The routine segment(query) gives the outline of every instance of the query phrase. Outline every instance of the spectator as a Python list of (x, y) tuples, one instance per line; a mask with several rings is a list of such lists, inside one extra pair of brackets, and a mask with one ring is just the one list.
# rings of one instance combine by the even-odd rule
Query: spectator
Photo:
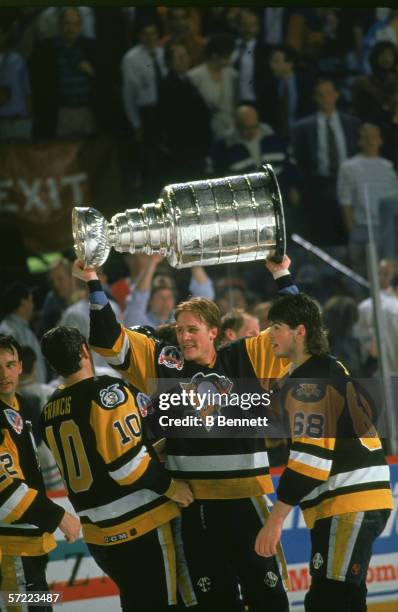
[(143, 19), (139, 25), (139, 37), (140, 43), (126, 52), (122, 59), (121, 67), (122, 73), (122, 92), (124, 109), (133, 134), (133, 143), (136, 149), (137, 162), (143, 183), (144, 197), (151, 198), (158, 194), (161, 187), (161, 180), (155, 178), (159, 176), (160, 159), (159, 154), (161, 127), (159, 111), (159, 99), (162, 80), (165, 74), (164, 55), (164, 49), (159, 46), (159, 39), (157, 27), (155, 22)]
[(398, 37), (396, 29), (398, 18), (398, 10), (394, 10), (390, 8), (378, 7), (376, 10), (376, 19), (369, 29), (365, 36), (363, 43), (363, 51), (362, 55), (363, 61), (363, 70), (368, 73), (370, 69), (369, 59), (372, 48), (379, 42), (388, 41), (396, 46), (398, 43)]
[(352, 377), (357, 377), (363, 376), (362, 368), (361, 345), (359, 340), (354, 333), (354, 327), (357, 322), (359, 317), (358, 308), (354, 299), (346, 296), (334, 296), (327, 301), (323, 309), (323, 317), (324, 323), (328, 331), (328, 337), (331, 354), (344, 364)]
[(296, 120), (307, 112), (309, 107), (308, 94), (309, 88), (306, 75), (298, 70), (296, 51), (287, 46), (280, 46), (273, 49), (270, 55), (270, 66), (271, 74), (269, 79), (264, 79), (261, 95), (259, 92), (259, 103), (260, 117), (269, 122), (274, 129), (285, 137), (289, 138), (291, 128)]
[(239, 338), (257, 336), (260, 332), (259, 320), (254, 316), (240, 309), (233, 309), (224, 315), (221, 320), (220, 337), (220, 346)]
[(31, 101), (31, 90), (29, 77), (26, 64), (24, 58), (17, 52), (13, 50), (10, 45), (11, 24), (4, 20), (0, 25), (0, 141), (17, 140), (29, 140), (31, 136), (31, 121), (30, 117)]
[(72, 265), (70, 261), (66, 259), (61, 259), (53, 264), (50, 268), (48, 274), (52, 287), (45, 299), (42, 310), (39, 327), (39, 337), (58, 323), (63, 312), (71, 301), (75, 291), (75, 280), (72, 274)]
[[(392, 196), (397, 198), (395, 214), (398, 214), (398, 179), (391, 162), (379, 156), (382, 140), (379, 127), (365, 122), (361, 127), (359, 143), (360, 153), (346, 160), (340, 168), (338, 180), (338, 194), (339, 202), (342, 208), (346, 227), (349, 234), (349, 253), (352, 267), (359, 273), (366, 277), (366, 244), (369, 240), (366, 209), (368, 200), (369, 206), (369, 213), (374, 232), (376, 244), (380, 245), (381, 234), (379, 208), (380, 200)], [(394, 216), (388, 222), (394, 223)]]
[(259, 171), (263, 163), (270, 163), (277, 177), (284, 198), (290, 204), (295, 205), (299, 202), (298, 181), (298, 175), (295, 165), (291, 162), (283, 140), (269, 125), (260, 123), (257, 111), (252, 106), (240, 106), (237, 110), (235, 116), (235, 130), (227, 137), (217, 142), (213, 150), (213, 161), (215, 173), (220, 176), (227, 174), (241, 174)]
[(78, 9), (72, 7), (63, 9), (60, 15), (61, 23), (61, 35), (44, 40), (37, 48), (32, 59), (34, 94), (35, 135), (41, 137), (76, 138), (91, 135), (95, 132), (94, 104), (95, 100), (95, 79), (96, 75), (94, 41), (81, 35), (81, 17)]
[[(51, 6), (42, 11), (37, 20), (37, 27), (40, 39), (47, 39), (62, 35), (62, 7), (57, 7)], [(93, 8), (85, 6), (75, 7), (79, 14), (81, 25), (81, 33), (85, 38), (95, 39), (96, 35), (95, 26), (95, 20)]]
[[(381, 340), (384, 346), (388, 370), (390, 376), (398, 377), (398, 275), (395, 275), (391, 283), (393, 294), (383, 298), (381, 302), (382, 328), (382, 336)], [(378, 349), (376, 335), (373, 327), (369, 347), (369, 352), (372, 358), (378, 358)]]
[(394, 87), (397, 83), (398, 79), (398, 51), (396, 46), (392, 42), (385, 41), (379, 42), (372, 48), (370, 55), (370, 63), (371, 71), (369, 75), (361, 76), (353, 83), (352, 92), (352, 101), (353, 113), (357, 116), (364, 122), (369, 122), (384, 123), (390, 124), (392, 120), (392, 109), (390, 106), (390, 99), (394, 91)]
[[(163, 259), (162, 255), (153, 255), (148, 257), (148, 263), (146, 267), (139, 278), (130, 298), (127, 302), (124, 317), (124, 322), (125, 326), (130, 326), (135, 325), (157, 327), (162, 324), (174, 322), (175, 293), (171, 287), (166, 284), (163, 279), (161, 283), (154, 285), (153, 279), (156, 268)], [(194, 297), (205, 297), (212, 300), (214, 296), (213, 284), (202, 267), (193, 267), (190, 287), (190, 291)]]
[(188, 53), (183, 45), (172, 41), (165, 46), (165, 59), (169, 71), (163, 82), (160, 97), (160, 113), (165, 144), (169, 155), (169, 171), (167, 175), (167, 182), (182, 182), (198, 178), (203, 178), (205, 159), (211, 142), (210, 119), (210, 111), (207, 105), (187, 75), (189, 60)]
[(188, 68), (192, 68), (203, 62), (204, 58), (204, 52), (206, 44), (206, 40), (201, 36), (193, 32), (192, 18), (190, 12), (190, 7), (168, 7), (167, 15), (169, 34), (163, 38), (159, 43), (163, 46), (172, 42), (183, 46), (188, 54), (189, 64)]
[(270, 325), (268, 318), (268, 313), (271, 306), (271, 301), (263, 302), (258, 304), (254, 307), (253, 312), (254, 316), (258, 319), (260, 327), (260, 331), (267, 329)]
[(304, 118), (295, 124), (292, 133), (293, 148), (297, 164), (304, 180), (303, 197), (305, 204), (304, 219), (308, 238), (319, 245), (338, 245), (346, 242), (341, 216), (337, 201), (336, 182), (339, 166), (346, 158), (355, 155), (358, 149), (358, 136), (360, 123), (358, 119), (340, 112), (337, 108), (339, 93), (333, 82), (327, 78), (319, 78), (314, 87), (314, 96), (318, 111)]
[(37, 360), (36, 381), (42, 383), (46, 383), (46, 366), (40, 349), (40, 345), (37, 338), (29, 325), (32, 318), (34, 309), (33, 294), (31, 289), (26, 285), (18, 281), (16, 281), (4, 291), (1, 302), (3, 318), (0, 325), (0, 333), (13, 336), (19, 344), (29, 346), (34, 350)]
[(271, 6), (273, 7), (267, 7), (261, 10), (262, 20), (261, 19), (262, 31), (262, 38), (265, 44), (272, 47), (283, 45), (285, 42), (290, 10), (285, 7)]
[(248, 9), (244, 9), (240, 14), (240, 35), (235, 44), (235, 49), (231, 57), (231, 62), (238, 74), (238, 99), (240, 104), (248, 104), (257, 107), (258, 103), (259, 92), (268, 68), (268, 60), (267, 47), (259, 40), (259, 20), (255, 11)]
[(249, 311), (249, 302), (247, 298), (248, 292), (242, 287), (236, 286), (230, 285), (232, 286), (226, 286), (218, 292), (216, 302), (220, 310), (222, 316), (223, 316), (232, 309), (236, 308), (245, 311)]
[[(359, 314), (358, 325), (358, 332), (362, 347), (364, 357), (368, 356), (371, 346), (372, 338), (374, 334), (373, 309), (373, 299), (369, 297), (360, 302), (358, 309)], [(392, 283), (397, 271), (397, 261), (390, 259), (382, 259), (379, 263), (378, 273), (380, 290), (380, 299), (382, 304), (387, 299), (396, 299), (394, 290)]]
[(206, 48), (206, 61), (188, 72), (189, 77), (208, 106), (211, 113), (211, 126), (214, 139), (216, 140), (225, 136), (233, 126), (233, 116), (237, 98), (237, 73), (229, 64), (233, 48), (233, 41), (230, 36), (222, 34), (216, 34), (209, 39)]
[(36, 372), (37, 366), (37, 357), (35, 351), (29, 346), (22, 346), (21, 349), (22, 373), (19, 379), (19, 387), (18, 389), (21, 395), (31, 397), (33, 396), (37, 401), (41, 409), (54, 391), (53, 387), (47, 384), (36, 382), (37, 378)]

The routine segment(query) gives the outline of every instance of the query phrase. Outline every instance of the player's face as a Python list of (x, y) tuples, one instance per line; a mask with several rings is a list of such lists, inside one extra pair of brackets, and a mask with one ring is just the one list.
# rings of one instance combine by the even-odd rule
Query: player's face
[(202, 365), (206, 365), (211, 362), (215, 354), (214, 341), (217, 335), (217, 328), (209, 328), (205, 322), (199, 317), (193, 313), (189, 312), (183, 312), (179, 314), (176, 324), (177, 339), (185, 360), (190, 361), (194, 361)]
[(296, 346), (296, 332), (286, 324), (278, 323), (273, 323), (270, 327), (270, 335), (271, 347), (276, 357), (284, 357), (291, 358), (294, 353)]
[(260, 332), (260, 328), (259, 321), (257, 317), (249, 316), (245, 316), (243, 326), (239, 329), (238, 333), (238, 337), (252, 337), (257, 336)]
[(17, 353), (14, 349), (0, 349), (0, 398), (6, 402), (13, 398), (18, 384), (20, 374), (22, 373), (22, 363), (19, 361)]

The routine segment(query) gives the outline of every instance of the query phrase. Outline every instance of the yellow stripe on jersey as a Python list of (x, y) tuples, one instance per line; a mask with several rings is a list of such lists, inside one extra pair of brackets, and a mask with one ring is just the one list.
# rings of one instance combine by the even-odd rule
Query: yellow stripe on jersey
[(272, 480), (270, 475), (263, 475), (261, 476), (251, 476), (239, 478), (234, 478), (218, 479), (214, 478), (208, 479), (186, 479), (190, 486), (195, 498), (202, 499), (235, 499), (247, 497), (260, 496), (265, 493), (270, 493), (274, 492)]
[(308, 445), (310, 445), (332, 451), (334, 450), (336, 442), (336, 438), (320, 438), (300, 437), (296, 437), (292, 439), (293, 443), (302, 443)]
[(94, 524), (88, 524), (82, 523), (82, 528), (84, 540), (88, 543), (103, 545), (112, 545), (135, 539), (173, 519), (180, 514), (179, 510), (175, 503), (172, 500), (150, 510), (145, 513), (111, 527), (103, 528)]
[(124, 373), (124, 377), (142, 392), (148, 392), (147, 385), (148, 379), (156, 379), (155, 356), (155, 341), (145, 335), (127, 329), (121, 326), (121, 333), (111, 349), (92, 346), (94, 350), (105, 358), (112, 366), (123, 365), (126, 356), (128, 347), (131, 346), (131, 355), (127, 370)]
[(112, 478), (118, 482), (118, 484), (123, 486), (132, 484), (142, 476), (146, 470), (151, 460), (151, 458), (144, 446), (136, 457), (135, 457), (124, 466), (118, 470), (108, 473)]
[(258, 336), (247, 338), (245, 340), (246, 349), (256, 375), (260, 379), (270, 379), (281, 378), (287, 374), (290, 363), (287, 359), (276, 358), (271, 348), (269, 333), (269, 329), (268, 329), (261, 332)]
[(325, 481), (329, 478), (330, 470), (323, 470), (306, 464), (301, 462), (289, 459), (287, 467), (292, 470), (305, 476), (323, 481)]
[[(9, 524), (20, 519), (32, 503), (36, 497), (38, 493), (38, 491), (28, 488), (23, 482), (18, 489), (14, 493), (3, 506), (8, 506), (9, 513), (1, 519), (4, 524)], [(23, 488), (20, 495), (17, 494), (22, 486)]]
[(312, 508), (303, 509), (303, 513), (306, 524), (309, 529), (312, 528), (316, 520), (329, 517), (334, 515), (367, 510), (389, 509), (393, 509), (393, 499), (391, 489), (385, 489), (361, 491), (353, 493), (343, 494), (325, 500)]
[(0, 545), (3, 555), (28, 556), (37, 556), (42, 555), (54, 549), (57, 545), (54, 536), (47, 532), (40, 536), (18, 536), (14, 535), (10, 536), (6, 536), (0, 535)]

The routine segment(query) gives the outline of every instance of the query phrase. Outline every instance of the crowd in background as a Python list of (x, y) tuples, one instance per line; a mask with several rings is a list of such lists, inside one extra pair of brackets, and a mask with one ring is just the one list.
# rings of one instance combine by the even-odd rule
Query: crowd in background
[[(273, 165), (283, 197), (293, 268), (299, 288), (320, 300), (333, 353), (342, 360), (356, 377), (377, 373), (377, 355), (371, 302), (362, 286), (338, 273), (290, 241), (290, 234), (299, 233), (365, 278), (369, 220), (378, 247), (382, 308), (388, 328), (387, 353), (391, 373), (398, 377), (398, 267), (398, 232), (394, 229), (398, 215), (398, 11), (387, 8), (112, 7), (1, 8), (0, 35), (0, 145), (15, 141), (36, 143), (48, 139), (81, 139), (107, 133), (123, 142), (123, 169), (127, 188), (134, 202), (153, 201), (164, 184), (257, 171), (265, 162)], [(275, 290), (261, 263), (174, 272), (160, 256), (113, 254), (103, 267), (101, 277), (119, 319), (127, 325), (146, 325), (173, 339), (173, 313), (176, 302), (187, 295), (201, 295), (216, 300), (224, 316), (221, 343), (267, 328), (267, 311)], [(42, 400), (56, 385), (41, 355), (37, 338), (57, 323), (76, 326), (88, 336), (88, 302), (85, 290), (71, 275), (72, 249), (44, 274), (3, 286), (1, 333), (12, 333), (25, 348), (23, 386)], [(107, 364), (96, 363), (99, 372)]]

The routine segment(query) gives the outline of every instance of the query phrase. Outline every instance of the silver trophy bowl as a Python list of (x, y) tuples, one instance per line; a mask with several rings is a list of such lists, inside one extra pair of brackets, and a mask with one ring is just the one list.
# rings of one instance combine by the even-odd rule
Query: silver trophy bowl
[(163, 189), (158, 200), (113, 216), (109, 224), (95, 208), (79, 207), (73, 209), (72, 224), (76, 254), (86, 267), (98, 267), (104, 263), (112, 247), (121, 252), (154, 254), (159, 253), (165, 256), (173, 267), (179, 268), (256, 260), (271, 256), (277, 261), (284, 257), (286, 240), (282, 200), (276, 177), (270, 165), (265, 165), (262, 172), (238, 176), (169, 185)]

